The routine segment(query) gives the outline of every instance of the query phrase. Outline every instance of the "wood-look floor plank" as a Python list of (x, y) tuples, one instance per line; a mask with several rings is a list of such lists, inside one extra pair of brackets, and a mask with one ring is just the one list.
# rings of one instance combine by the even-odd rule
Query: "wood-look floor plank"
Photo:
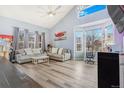
[(0, 88), (30, 88), (35, 87), (33, 88), (37, 87), (37, 88), (41, 87), (42, 89), (42, 86), (37, 83), (31, 78), (27, 75), (21, 72), (17, 69), (16, 70), (15, 66), (6, 59), (4, 58), (0, 58)]
[[(35, 75), (36, 77), (33, 77), (35, 79), (37, 76), (36, 76), (36, 73), (41, 74), (41, 79), (42, 79), (42, 77), (47, 77), (48, 79), (47, 80), (44, 80), (44, 82), (48, 83), (47, 85), (51, 82), (47, 82), (47, 80), (49, 80), (49, 79), (55, 82), (57, 82), (59, 84), (61, 80), (59, 80), (57, 81), (58, 78), (55, 77), (55, 76), (52, 76), (52, 74), (49, 75), (49, 74), (43, 71), (40, 71), (40, 72), (36, 68), (35, 71), (38, 71), (35, 73), (34, 71), (33, 73), (35, 73)], [(42, 82), (40, 83), (42, 86), (44, 86), (44, 83)], [(62, 83), (60, 84), (61, 86), (64, 87), (62, 86)], [(31, 75), (29, 73), (26, 74)], [(45, 87), (49, 87), (49, 86), (45, 86)], [(50, 86), (50, 87), (53, 87), (53, 86)], [(39, 81), (39, 78), (38, 81)], [(37, 67), (38, 68), (38, 67)], [(40, 69), (40, 68), (39, 69)], [(37, 80), (36, 81), (37, 81)], [(46, 84), (45, 84), (46, 85)], [(56, 84), (57, 85), (57, 84)], [(56, 87), (57, 87), (57, 86)]]
[(67, 87), (62, 85), (66, 82), (66, 78), (64, 81), (63, 77), (58, 74), (57, 74), (54, 72), (49, 68), (49, 70), (47, 67), (47, 69), (42, 66), (43, 65), (38, 65), (37, 69), (38, 68), (42, 70), (38, 73), (42, 72), (41, 73), (41, 74), (46, 76), (51, 80), (59, 84), (60, 86), (65, 87)]
[(83, 87), (81, 88), (97, 87), (97, 76), (96, 71), (97, 73), (96, 65), (85, 64), (84, 62), (80, 62), (76, 61), (78, 62), (72, 61), (62, 62), (52, 61), (54, 60), (50, 61), (50, 65), (46, 64), (48, 63), (43, 63), (35, 65), (31, 63), (21, 64), (23, 65), (15, 64), (15, 66), (16, 68), (22, 70), (20, 71), (24, 72), (34, 80), (40, 84), (41, 86), (46, 87), (61, 87), (59, 88), (64, 87), (70, 87), (68, 88), (73, 87), (78, 88)]
[[(77, 73), (74, 73), (74, 71), (72, 71), (59, 67), (58, 67), (54, 65), (54, 67), (53, 65), (54, 69), (57, 69), (59, 71), (71, 76), (73, 76), (76, 78), (80, 77), (80, 73), (81, 74), (79, 71), (79, 74), (76, 70), (75, 72)], [(86, 76), (86, 78), (84, 79), (88, 79), (88, 76)], [(84, 74), (86, 75), (91, 75), (89, 74)], [(81, 77), (84, 78), (85, 76)], [(78, 70), (80, 71), (82, 70)], [(77, 77), (75, 77), (76, 75)], [(90, 76), (89, 78), (91, 78)], [(83, 73), (84, 73), (84, 72), (83, 71)], [(93, 77), (92, 76), (92, 78), (93, 78)]]
[[(60, 81), (61, 81), (63, 77), (59, 75), (57, 75), (61, 78), (59, 78), (52, 74), (48, 74), (49, 72), (49, 70), (47, 74), (46, 71), (47, 70), (49, 69), (45, 69), (43, 70), (43, 68), (44, 67), (40, 67), (39, 69), (41, 69), (42, 68), (43, 71), (42, 71), (39, 71), (43, 73), (39, 73), (48, 77), (50, 77), (50, 79), (55, 78), (56, 80), (53, 81), (57, 81), (57, 79), (60, 79)], [(65, 79), (67, 81), (70, 79)], [(37, 66), (39, 67), (39, 65)], [(44, 74), (44, 72), (45, 72), (45, 73)], [(52, 76), (53, 76), (53, 77), (52, 78)], [(59, 82), (58, 81), (58, 83), (59, 83)], [(64, 83), (65, 83), (65, 82), (64, 81)]]
[[(68, 78), (69, 81), (71, 79), (69, 78)], [(74, 79), (73, 77), (70, 78)], [(73, 81), (72, 79), (71, 81)], [(67, 75), (66, 74), (66, 76), (67, 76)], [(70, 77), (70, 76), (69, 75), (69, 77)], [(77, 81), (76, 82), (77, 84)], [(83, 83), (84, 83), (84, 82), (83, 81)]]
[[(89, 67), (85, 67), (90, 69), (86, 70), (85, 69), (83, 66), (82, 68), (84, 68), (84, 70), (82, 69), (80, 69), (80, 71), (84, 73), (86, 75), (87, 73), (87, 77), (93, 75), (95, 76), (95, 80), (96, 79), (96, 75), (93, 74), (97, 74), (93, 72), (96, 72), (96, 69), (94, 70), (91, 68), (95, 66), (90, 67), (92, 66), (88, 64), (87, 66), (91, 66)], [(77, 66), (78, 67), (80, 67), (78, 68), (76, 68), (72, 67), (76, 70), (77, 69), (78, 70), (80, 68), (82, 67)], [(81, 77), (79, 75), (83, 75), (78, 73), (77, 74), (77, 75), (75, 75)], [(82, 64), (81, 63), (81, 65), (82, 65)], [(85, 66), (86, 66), (86, 65), (85, 64)], [(82, 70), (84, 71), (81, 71)], [(75, 71), (74, 70), (74, 72), (75, 72)], [(92, 76), (92, 78), (93, 78), (93, 77)]]
[[(65, 76), (64, 77), (66, 77), (66, 79), (71, 81), (75, 81), (71, 79), (76, 79), (72, 77), (74, 76), (74, 74), (72, 76), (70, 75), (70, 76), (68, 75), (69, 73)], [(87, 78), (85, 79), (86, 82)], [(61, 70), (61, 71), (64, 71), (64, 70)], [(66, 76), (69, 76), (69, 77), (66, 77)], [(59, 76), (61, 76), (59, 75)], [(82, 79), (82, 80), (84, 80)], [(77, 83), (77, 81), (76, 82)], [(83, 82), (83, 83), (85, 83)], [(59, 69), (60, 70), (60, 69)], [(81, 82), (81, 81), (80, 81)], [(91, 82), (90, 83), (91, 83)]]

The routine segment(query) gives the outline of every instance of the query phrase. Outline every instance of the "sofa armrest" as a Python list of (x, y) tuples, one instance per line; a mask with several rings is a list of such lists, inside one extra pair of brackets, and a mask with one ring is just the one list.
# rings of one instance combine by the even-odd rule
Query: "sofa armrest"
[(19, 61), (21, 59), (22, 55), (20, 54), (16, 54), (15, 57), (16, 61)]
[(66, 60), (70, 60), (71, 58), (71, 54), (69, 53), (64, 53), (64, 59)]
[(29, 55), (17, 54), (16, 55), (16, 60), (20, 60), (28, 56)]

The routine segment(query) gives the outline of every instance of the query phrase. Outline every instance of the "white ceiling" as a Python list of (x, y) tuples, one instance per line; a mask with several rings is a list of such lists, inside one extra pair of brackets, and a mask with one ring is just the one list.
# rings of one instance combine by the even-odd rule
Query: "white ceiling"
[(41, 26), (46, 28), (50, 28), (52, 27), (60, 21), (74, 6), (69, 5), (65, 5), (63, 6), (62, 4), (61, 8), (60, 8), (54, 12), (56, 12), (56, 15), (51, 17), (52, 16), (50, 16), (46, 13), (50, 10), (53, 10), (57, 8), (59, 6), (56, 6), (52, 5), (54, 6), (42, 5), (41, 6), (35, 5), (2, 5), (4, 6), (0, 5), (0, 16), (4, 16), (7, 17), (21, 21), (27, 22), (33, 24)]

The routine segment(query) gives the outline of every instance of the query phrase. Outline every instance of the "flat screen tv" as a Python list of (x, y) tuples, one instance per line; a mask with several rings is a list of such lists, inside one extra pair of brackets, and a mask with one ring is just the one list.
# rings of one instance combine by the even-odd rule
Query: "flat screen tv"
[(119, 33), (122, 33), (124, 30), (124, 5), (109, 5), (107, 6), (108, 12), (116, 27)]

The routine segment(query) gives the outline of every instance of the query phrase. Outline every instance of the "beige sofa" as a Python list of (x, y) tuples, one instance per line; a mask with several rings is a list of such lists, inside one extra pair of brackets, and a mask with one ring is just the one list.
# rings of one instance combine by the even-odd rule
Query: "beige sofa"
[(50, 57), (48, 58), (55, 60), (64, 62), (62, 61), (65, 61), (72, 59), (71, 58), (71, 51), (69, 49), (61, 48), (54, 48), (54, 47), (50, 50), (52, 51), (50, 51), (46, 54)]
[(40, 48), (35, 49), (27, 48), (25, 49), (23, 49), (17, 50), (16, 58), (16, 62), (20, 64), (23, 63), (31, 62), (32, 61), (31, 57), (38, 56), (42, 56), (42, 52)]

